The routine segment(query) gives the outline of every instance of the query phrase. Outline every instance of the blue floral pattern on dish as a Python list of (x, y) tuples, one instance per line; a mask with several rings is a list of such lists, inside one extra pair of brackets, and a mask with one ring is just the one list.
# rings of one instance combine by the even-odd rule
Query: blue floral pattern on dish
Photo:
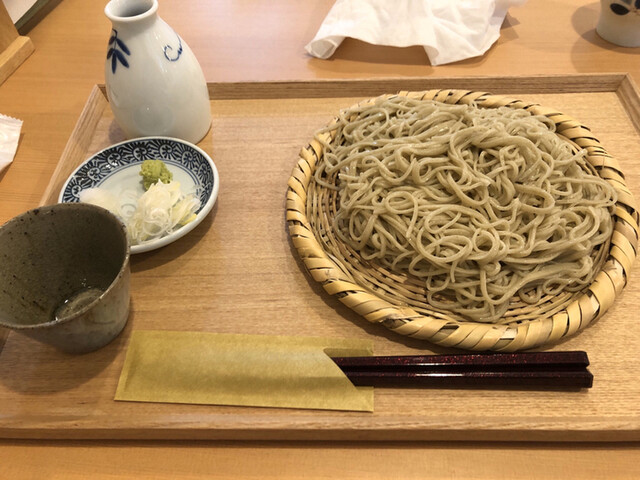
[(121, 153), (119, 151), (115, 151), (110, 153), (109, 153), (106, 158), (107, 163), (111, 165), (117, 166), (122, 157)]
[(80, 166), (69, 179), (63, 189), (61, 196), (61, 202), (79, 202), (79, 193), (83, 190), (99, 186), (104, 180), (117, 171), (133, 164), (140, 163), (146, 159), (160, 159), (170, 164), (181, 166), (187, 171), (196, 186), (196, 194), (200, 199), (203, 207), (211, 196), (214, 188), (214, 173), (206, 157), (199, 151), (188, 144), (173, 139), (159, 138), (151, 139), (135, 139), (109, 147), (99, 152)]

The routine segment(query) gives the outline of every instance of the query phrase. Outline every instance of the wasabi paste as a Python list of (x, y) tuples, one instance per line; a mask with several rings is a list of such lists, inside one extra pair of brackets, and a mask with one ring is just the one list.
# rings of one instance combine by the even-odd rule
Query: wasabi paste
[(163, 183), (168, 183), (172, 180), (173, 176), (163, 161), (159, 160), (150, 159), (148, 160), (144, 160), (141, 165), (141, 169), (139, 173), (143, 178), (143, 185), (145, 190), (149, 190), (150, 186), (160, 181)]

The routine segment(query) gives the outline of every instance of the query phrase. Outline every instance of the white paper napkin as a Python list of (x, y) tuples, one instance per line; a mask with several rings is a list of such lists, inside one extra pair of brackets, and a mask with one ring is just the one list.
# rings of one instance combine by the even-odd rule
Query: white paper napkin
[(13, 161), (17, 148), (22, 124), (22, 121), (15, 118), (0, 114), (0, 173)]
[(454, 62), (484, 54), (499, 37), (500, 29), (509, 7), (524, 4), (527, 0), (337, 0), (325, 19), (315, 37), (305, 48), (309, 54), (324, 59), (329, 58), (347, 36), (372, 44), (399, 47), (418, 45), (423, 46), (433, 66)]

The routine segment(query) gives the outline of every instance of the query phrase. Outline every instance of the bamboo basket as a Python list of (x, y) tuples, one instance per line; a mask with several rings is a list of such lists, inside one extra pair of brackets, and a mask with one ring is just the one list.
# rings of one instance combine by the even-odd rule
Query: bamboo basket
[[(357, 252), (344, 245), (332, 232), (332, 196), (336, 193), (311, 182), (316, 165), (323, 154), (323, 146), (315, 138), (302, 151), (288, 183), (286, 217), (292, 242), (310, 275), (331, 295), (372, 323), (380, 324), (398, 334), (425, 340), (441, 346), (478, 351), (514, 351), (534, 348), (556, 342), (579, 331), (604, 314), (624, 288), (637, 251), (639, 218), (634, 199), (626, 184), (617, 162), (586, 127), (567, 115), (547, 107), (489, 93), (460, 90), (430, 90), (421, 92), (400, 92), (396, 95), (434, 100), (450, 104), (474, 104), (487, 108), (507, 107), (527, 110), (533, 114), (546, 116), (555, 123), (557, 134), (587, 152), (587, 159), (600, 175), (614, 187), (618, 195), (614, 216), (615, 226), (610, 243), (601, 253), (607, 257), (590, 285), (581, 291), (544, 297), (536, 304), (530, 305), (514, 299), (504, 317), (504, 323), (490, 324), (471, 321), (458, 314), (436, 309), (425, 302), (424, 287), (418, 279), (386, 270), (380, 266), (364, 261)], [(360, 103), (365, 105), (376, 102), (375, 98)]]

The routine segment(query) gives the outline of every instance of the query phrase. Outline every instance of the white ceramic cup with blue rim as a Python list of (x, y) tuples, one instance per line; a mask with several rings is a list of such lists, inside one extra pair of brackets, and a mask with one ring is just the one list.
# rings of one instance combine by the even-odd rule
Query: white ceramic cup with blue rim
[(640, 47), (640, 0), (601, 0), (601, 10), (600, 15), (596, 29), (597, 33), (604, 39), (613, 44), (625, 47)]

